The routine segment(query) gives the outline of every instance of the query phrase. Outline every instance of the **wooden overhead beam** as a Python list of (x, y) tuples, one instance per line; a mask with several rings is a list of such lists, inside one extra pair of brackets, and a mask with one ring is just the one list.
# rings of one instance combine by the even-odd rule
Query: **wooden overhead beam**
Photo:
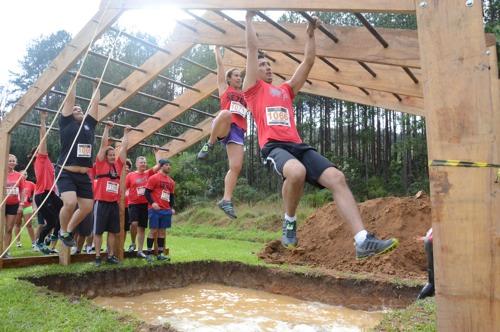
[[(492, 63), (485, 40), (481, 2), (453, 0), (427, 1), (425, 6), (416, 5), (424, 88), (424, 97), (426, 113), (428, 157), (430, 161), (437, 159), (448, 159), (500, 164), (499, 140), (500, 136), (498, 94), (498, 81), (492, 79), (491, 68), (496, 68), (496, 61)], [(500, 331), (500, 208), (500, 184), (495, 183), (496, 169), (486, 168), (443, 167), (431, 166), (429, 170), (431, 197), (437, 314), (437, 331)]]
[[(390, 64), (415, 68), (420, 67), (418, 39), (417, 32), (413, 30), (376, 28), (389, 44), (389, 48), (385, 48), (363, 27), (351, 27), (333, 26), (325, 24), (325, 28), (334, 33), (340, 43), (334, 43), (330, 38), (320, 31), (315, 32), (316, 37), (317, 55), (340, 59), (355, 60), (374, 63)], [(299, 54), (303, 53), (306, 40), (306, 24), (279, 23), (295, 35), (295, 40), (288, 37), (268, 23), (260, 22), (254, 22), (255, 29), (259, 37), (259, 48), (270, 51), (295, 53)], [(221, 18), (217, 18), (210, 21), (225, 30), (225, 34), (213, 30), (205, 32), (194, 32), (182, 26), (177, 26), (170, 38), (175, 41), (185, 42), (189, 41), (194, 43), (238, 47), (245, 48), (245, 36), (244, 31), (232, 23)], [(192, 25), (195, 21), (186, 19), (187, 24)]]
[[(94, 36), (98, 37), (112, 24), (118, 19), (123, 10), (115, 8), (104, 11), (100, 10), (93, 17), (83, 28), (65, 47), (17, 103), (0, 124), (0, 131), (6, 131), (11, 132), (14, 128), (22, 119), (38, 102), (81, 56), (88, 48)], [(0, 141), (0, 145), (6, 143)]]
[(157, 111), (154, 115), (161, 118), (161, 121), (155, 119), (149, 118), (144, 121), (137, 126), (136, 127), (143, 130), (143, 132), (133, 132), (129, 134), (129, 148), (132, 148), (143, 140), (152, 135), (157, 131), (170, 122), (174, 120), (199, 102), (208, 97), (217, 89), (217, 80), (215, 74), (210, 73), (202, 79), (196, 84), (193, 86), (200, 91), (194, 91), (192, 90), (186, 91), (175, 99), (175, 102), (179, 104), (179, 107), (170, 105), (166, 105)]
[(138, 9), (149, 7), (158, 7), (162, 5), (171, 5), (178, 8), (189, 9), (223, 9), (242, 10), (246, 9), (263, 10), (294, 10), (329, 11), (364, 12), (387, 12), (410, 13), (415, 12), (415, 5), (414, 0), (358, 0), (354, 1), (350, 0), (313, 0), (309, 1), (295, 0), (235, 0), (231, 1), (219, 0), (186, 0), (182, 1), (172, 0), (111, 0), (111, 8)]
[(191, 43), (175, 43), (175, 47), (169, 48), (170, 53), (166, 53), (162, 51), (158, 51), (149, 58), (140, 67), (144, 72), (136, 70), (118, 84), (126, 90), (114, 89), (101, 100), (106, 106), (99, 105), (98, 120), (101, 121), (111, 114), (120, 106), (131, 98), (144, 86), (150, 81), (156, 77), (165, 69), (177, 60), (194, 45)]
[[(337, 72), (317, 57), (308, 78), (312, 79), (365, 88), (417, 97), (422, 97), (422, 85), (414, 83), (401, 67), (374, 64), (370, 64), (370, 68), (378, 75), (374, 77), (365, 70), (355, 61), (326, 59), (334, 63), (340, 70)], [(298, 63), (284, 55), (280, 53), (270, 52), (267, 54), (271, 56), (277, 61), (271, 63), (273, 71), (282, 75), (291, 76), (297, 68)], [(244, 67), (246, 60), (240, 56), (230, 51), (224, 55), (224, 62), (228, 68), (233, 67)], [(420, 80), (420, 69), (414, 69), (412, 73)], [(301, 60), (302, 56), (294, 55), (297, 59)]]
[(169, 158), (174, 156), (184, 151), (200, 141), (209, 135), (211, 130), (211, 126), (213, 119), (208, 118), (195, 125), (202, 130), (188, 130), (178, 137), (180, 137), (186, 141), (171, 141), (161, 147), (170, 150), (160, 152), (163, 158)]

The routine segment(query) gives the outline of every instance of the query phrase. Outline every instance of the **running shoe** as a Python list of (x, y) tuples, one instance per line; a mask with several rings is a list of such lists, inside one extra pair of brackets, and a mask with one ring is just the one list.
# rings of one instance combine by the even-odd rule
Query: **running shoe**
[(21, 248), (22, 247), (22, 243), (21, 242), (17, 242), (16, 245), (16, 247)]
[(282, 245), (286, 248), (292, 248), (296, 246), (298, 241), (296, 235), (296, 221), (291, 221), (284, 219), (282, 227), (282, 234), (281, 241)]
[(133, 242), (128, 248), (127, 252), (128, 250), (129, 254), (130, 252), (134, 252), (136, 248), (136, 246)]
[(88, 255), (89, 254), (92, 252), (92, 246), (87, 245), (85, 249), (85, 251)]
[(431, 283), (427, 283), (422, 289), (418, 295), (417, 299), (423, 299), (427, 297), (434, 296), (435, 294), (435, 289), (433, 284)]
[(209, 153), (213, 148), (214, 145), (207, 142), (208, 143), (205, 143), (199, 152), (197, 156), (197, 158), (203, 160), (207, 158), (209, 154)]
[(9, 252), (7, 252), (0, 258), (9, 259), (7, 258), (12, 258), (12, 257)]
[(97, 267), (101, 266), (102, 261), (100, 257), (96, 257), (95, 260), (95, 266)]
[(137, 257), (146, 259), (148, 258), (148, 254), (147, 256), (143, 251), (138, 251), (137, 253)]
[(69, 247), (73, 247), (76, 246), (76, 243), (72, 236), (72, 234), (68, 232), (66, 232), (64, 233), (59, 235), (59, 239), (63, 242), (65, 246)]
[(52, 253), (50, 248), (48, 247), (43, 243), (37, 243), (36, 246), (37, 250), (46, 255), (50, 254)]
[(120, 262), (116, 256), (112, 255), (113, 256), (109, 256), (106, 260), (107, 263), (110, 264), (119, 264)]
[(397, 239), (393, 238), (386, 240), (381, 240), (376, 238), (374, 234), (368, 233), (366, 238), (364, 242), (360, 245), (355, 244), (356, 250), (356, 259), (364, 259), (370, 257), (384, 254), (389, 252), (395, 249), (399, 245), (399, 241)]
[(234, 204), (230, 201), (222, 200), (218, 202), (218, 206), (226, 215), (232, 219), (236, 219), (237, 218), (233, 205)]
[(50, 253), (53, 254), (58, 254), (59, 252), (57, 249), (53, 248), (48, 248), (50, 249)]
[(165, 261), (170, 261), (170, 257), (165, 255), (162, 253), (158, 255), (157, 254), (157, 259), (158, 261), (162, 261), (167, 260)]
[(44, 242), (45, 245), (48, 246), (51, 244), (51, 239), (52, 235), (45, 237)]

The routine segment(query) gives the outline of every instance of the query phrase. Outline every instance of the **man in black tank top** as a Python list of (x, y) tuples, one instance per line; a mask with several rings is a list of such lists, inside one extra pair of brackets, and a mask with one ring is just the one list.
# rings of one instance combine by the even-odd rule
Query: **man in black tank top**
[[(86, 216), (91, 212), (93, 205), (92, 181), (87, 173), (92, 166), (92, 154), (93, 150), (95, 129), (97, 122), (98, 105), (100, 98), (100, 94), (94, 83), (94, 92), (96, 95), (91, 104), (87, 116), (84, 121), (84, 114), (80, 106), (75, 105), (76, 93), (76, 83), (73, 87), (69, 92), (59, 120), (61, 152), (57, 162), (58, 170), (62, 167), (63, 169), (57, 183), (61, 198), (63, 202), (63, 207), (60, 212), (60, 221), (61, 227), (59, 236), (65, 245), (71, 247), (76, 245), (71, 233)], [(83, 125), (77, 137), (77, 134), (83, 120)], [(72, 144), (76, 136), (74, 147), (70, 150)], [(64, 167), (62, 165), (67, 157)]]

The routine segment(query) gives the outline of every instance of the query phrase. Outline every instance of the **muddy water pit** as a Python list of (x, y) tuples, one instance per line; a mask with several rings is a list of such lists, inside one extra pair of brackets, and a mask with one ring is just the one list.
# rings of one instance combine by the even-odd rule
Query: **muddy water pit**
[(171, 331), (355, 331), (365, 329), (376, 324), (381, 317), (381, 311), (408, 306), (414, 299), (420, 289), (379, 281), (342, 278), (329, 275), (312, 275), (232, 262), (192, 262), (139, 268), (118, 269), (92, 272), (81, 275), (60, 274), (26, 279), (38, 286), (44, 286), (51, 290), (73, 296), (84, 296), (105, 307), (128, 313), (132, 313), (150, 325), (160, 325), (167, 321), (174, 327), (165, 329)]

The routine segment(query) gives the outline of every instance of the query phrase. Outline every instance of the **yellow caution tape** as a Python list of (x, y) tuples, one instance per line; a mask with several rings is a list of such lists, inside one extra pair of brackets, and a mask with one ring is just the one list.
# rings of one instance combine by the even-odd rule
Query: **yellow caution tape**
[(485, 167), (492, 168), (498, 168), (497, 173), (497, 177), (495, 182), (498, 183), (500, 180), (500, 164), (494, 164), (483, 162), (475, 162), (456, 160), (432, 160), (429, 165), (432, 166), (440, 166), (463, 167), (472, 167), (487, 168)]

